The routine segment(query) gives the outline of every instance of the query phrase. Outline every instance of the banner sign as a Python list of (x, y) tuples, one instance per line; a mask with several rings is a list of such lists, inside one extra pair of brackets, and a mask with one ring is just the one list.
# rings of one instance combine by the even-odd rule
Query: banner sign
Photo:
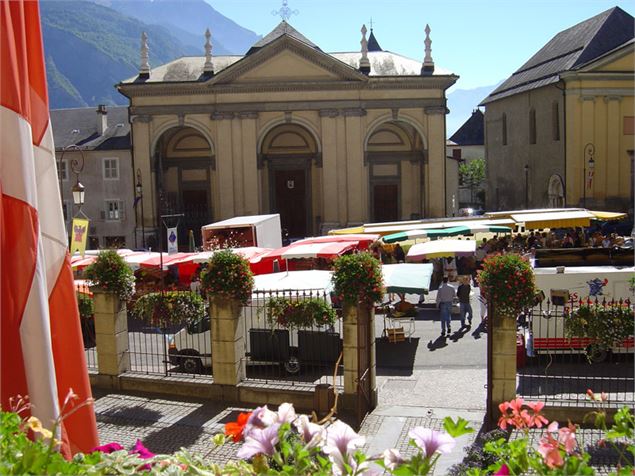
[(74, 218), (72, 222), (71, 237), (70, 254), (73, 255), (77, 250), (82, 257), (83, 257), (85, 253), (88, 231), (89, 224), (89, 220), (85, 219), (78, 218)]
[(170, 255), (178, 252), (178, 239), (177, 228), (176, 227), (172, 228), (167, 228), (167, 232), (168, 254)]

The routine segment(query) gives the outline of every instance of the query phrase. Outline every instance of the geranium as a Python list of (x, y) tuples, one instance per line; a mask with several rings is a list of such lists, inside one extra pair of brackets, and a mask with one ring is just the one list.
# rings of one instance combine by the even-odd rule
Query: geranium
[(134, 446), (130, 452), (130, 454), (134, 454), (138, 455), (141, 459), (149, 459), (155, 456), (155, 454), (148, 450), (138, 438)]
[(85, 278), (90, 281), (91, 285), (116, 294), (121, 300), (126, 301), (130, 300), (134, 293), (134, 289), (135, 281), (133, 272), (120, 255), (114, 250), (104, 250), (99, 253), (94, 263), (87, 267), (84, 273)]
[(233, 299), (237, 300), (245, 306), (251, 297), (254, 284), (253, 275), (250, 269), (248, 260), (239, 255), (234, 253), (230, 250), (226, 249), (214, 253), (208, 262), (206, 267), (201, 274), (201, 286), (203, 291), (210, 296), (215, 296), (227, 299)]
[(225, 435), (232, 437), (233, 441), (236, 442), (242, 441), (243, 437), (243, 432), (246, 425), (252, 413), (250, 412), (241, 412), (235, 422), (230, 422), (226, 423), (225, 428)]
[(146, 294), (137, 299), (132, 309), (133, 315), (138, 318), (157, 327), (164, 328), (171, 324), (197, 319), (205, 314), (205, 307), (202, 298), (196, 293), (188, 291), (167, 291), (163, 292), (154, 292)]
[(379, 261), (368, 252), (349, 255), (344, 255), (333, 261), (334, 271), (332, 278), (334, 288), (334, 292), (338, 296), (346, 303), (355, 305), (360, 304), (371, 308), (375, 302), (380, 302), (383, 296), (383, 276), (381, 270)]
[[(498, 422), (498, 426), (503, 430), (506, 430), (508, 426), (515, 428), (524, 430), (535, 427), (540, 428), (548, 423), (548, 420), (540, 413), (545, 404), (541, 402), (526, 402), (521, 398), (518, 398), (499, 404), (499, 408), (501, 415)], [(530, 409), (531, 413), (527, 410)]]
[(112, 442), (107, 444), (96, 447), (89, 451), (91, 452), (89, 453), (98, 452), (109, 454), (118, 451), (124, 450), (124, 447), (118, 443), (114, 442)]

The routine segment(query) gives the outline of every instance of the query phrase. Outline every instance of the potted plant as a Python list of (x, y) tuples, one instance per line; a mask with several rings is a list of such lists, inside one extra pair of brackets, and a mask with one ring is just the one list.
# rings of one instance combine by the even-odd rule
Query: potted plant
[(383, 297), (383, 278), (379, 261), (367, 252), (342, 256), (334, 260), (334, 271), (332, 279), (334, 286), (334, 292), (337, 298), (344, 303), (354, 305), (359, 305), (372, 308), (375, 302), (380, 302)]
[(85, 278), (94, 286), (100, 289), (117, 295), (120, 300), (125, 301), (129, 301), (133, 296), (135, 289), (134, 275), (132, 271), (119, 254), (114, 250), (103, 250), (97, 257), (94, 263), (87, 267), (85, 271)]
[(267, 322), (271, 325), (276, 325), (291, 329), (306, 328), (315, 326), (320, 327), (324, 326), (329, 327), (333, 326), (337, 318), (336, 312), (329, 303), (323, 299), (311, 297), (300, 299), (291, 299), (284, 297), (275, 297), (268, 300), (265, 309)]
[(518, 254), (510, 253), (489, 256), (483, 262), (483, 269), (479, 272), (478, 279), (481, 295), (486, 299), (488, 303), (494, 306), (495, 312), (499, 315), (511, 316), (515, 319), (521, 310), (533, 306), (536, 290), (533, 271), (529, 262)]
[(251, 297), (254, 284), (253, 275), (249, 267), (248, 261), (241, 256), (228, 249), (225, 249), (214, 253), (208, 262), (206, 267), (201, 274), (201, 288), (208, 296), (228, 300), (235, 300), (245, 306)]
[(191, 321), (200, 318), (205, 312), (205, 308), (203, 300), (197, 293), (186, 291), (166, 291), (162, 292), (151, 292), (140, 297), (133, 305), (132, 312), (134, 316), (156, 327), (164, 329), (174, 324), (179, 324), (185, 321)]

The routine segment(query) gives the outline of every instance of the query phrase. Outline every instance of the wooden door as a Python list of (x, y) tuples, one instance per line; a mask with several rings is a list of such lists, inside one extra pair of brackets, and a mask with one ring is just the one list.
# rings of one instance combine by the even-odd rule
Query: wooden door
[(399, 220), (399, 187), (397, 183), (383, 183), (379, 184), (373, 184), (373, 222), (387, 222)]
[(309, 215), (307, 209), (307, 194), (305, 169), (295, 169), (293, 170), (274, 170), (274, 176), (273, 211), (280, 214), (281, 224), (282, 228), (288, 233), (288, 238), (304, 238), (307, 233), (307, 218)]
[(211, 222), (211, 213), (209, 205), (209, 190), (200, 188), (182, 189), (182, 208), (184, 216), (179, 227), (179, 248), (185, 251), (189, 250), (188, 234), (189, 230), (193, 231), (195, 244), (197, 247), (201, 246), (201, 227)]

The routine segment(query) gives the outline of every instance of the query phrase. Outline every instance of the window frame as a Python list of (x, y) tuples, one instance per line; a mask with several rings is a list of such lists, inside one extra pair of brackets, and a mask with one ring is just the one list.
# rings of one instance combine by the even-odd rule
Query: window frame
[[(69, 179), (68, 166), (68, 162), (67, 158), (62, 160), (56, 160), (56, 168), (58, 175), (58, 180), (62, 180), (63, 182), (67, 182)], [(63, 172), (62, 176), (60, 178), (60, 174)]]
[[(102, 160), (102, 176), (104, 180), (112, 180), (112, 181), (120, 179), (120, 175), (119, 158), (117, 157), (104, 157)], [(108, 167), (106, 165), (109, 161), (113, 161), (115, 165), (116, 177), (110, 176), (109, 178), (107, 175), (107, 170), (112, 171), (112, 167)]]
[[(105, 199), (104, 201), (105, 205), (104, 210), (104, 217), (105, 221), (112, 222), (122, 222), (125, 216), (124, 209), (124, 202), (119, 199)], [(116, 204), (117, 208), (117, 218), (110, 218), (110, 203)]]

